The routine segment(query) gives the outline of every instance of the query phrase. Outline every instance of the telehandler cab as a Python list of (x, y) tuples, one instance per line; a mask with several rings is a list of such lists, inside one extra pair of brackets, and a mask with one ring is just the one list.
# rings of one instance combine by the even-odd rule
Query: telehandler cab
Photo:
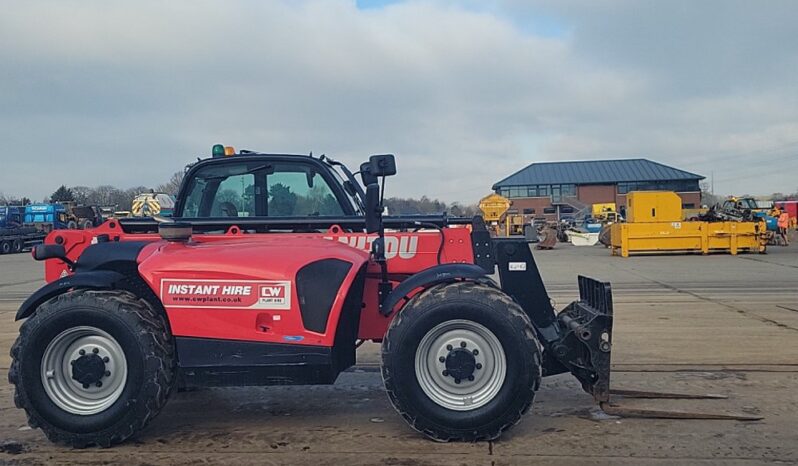
[[(80, 446), (105, 446), (124, 441), (144, 428), (163, 408), (174, 386), (212, 386), (334, 383), (339, 373), (354, 365), (357, 345), (366, 340), (381, 342), (382, 376), (391, 403), (413, 428), (432, 439), (472, 441), (497, 438), (528, 411), (543, 376), (571, 372), (598, 402), (608, 402), (612, 335), (611, 285), (580, 276), (580, 299), (557, 314), (553, 308), (527, 242), (518, 239), (492, 238), (481, 218), (467, 219), (438, 216), (382, 216), (385, 178), (397, 173), (393, 155), (375, 155), (360, 167), (361, 186), (347, 167), (325, 157), (226, 151), (216, 148), (213, 157), (192, 164), (180, 189), (172, 219), (112, 219), (92, 230), (53, 231), (32, 255), (45, 262), (47, 284), (24, 302), (15, 318), (25, 320), (11, 352), (10, 382), (16, 386), (15, 404), (26, 411), (31, 426), (41, 428), (51, 441)], [(489, 277), (498, 269), (499, 283)]]

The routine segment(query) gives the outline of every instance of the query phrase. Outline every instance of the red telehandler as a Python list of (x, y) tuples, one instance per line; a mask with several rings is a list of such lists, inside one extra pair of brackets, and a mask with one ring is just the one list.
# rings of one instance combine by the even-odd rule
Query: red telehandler
[[(224, 151), (216, 148), (213, 157), (195, 163), (187, 172), (171, 219), (112, 219), (92, 230), (53, 231), (32, 253), (37, 260), (44, 260), (47, 284), (23, 303), (16, 317), (25, 320), (13, 348), (9, 379), (16, 386), (15, 404), (26, 411), (31, 426), (41, 428), (51, 441), (78, 446), (109, 446), (135, 435), (160, 412), (174, 387), (334, 383), (339, 373), (354, 365), (358, 343), (368, 340), (382, 343), (382, 376), (391, 403), (413, 428), (436, 441), (495, 439), (529, 410), (542, 377), (570, 371), (599, 402), (608, 402), (612, 324), (612, 299), (609, 284), (579, 277), (580, 299), (558, 313), (553, 309), (528, 245), (524, 240), (492, 238), (480, 218), (462, 219), (441, 216), (382, 217), (385, 178), (397, 173), (393, 155), (374, 155), (359, 168), (362, 186), (342, 163), (323, 157)], [(489, 277), (498, 269), (500, 284)]]

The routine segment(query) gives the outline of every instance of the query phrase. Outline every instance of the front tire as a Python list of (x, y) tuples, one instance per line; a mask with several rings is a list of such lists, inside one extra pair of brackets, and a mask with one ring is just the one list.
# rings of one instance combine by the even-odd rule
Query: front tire
[(20, 334), (11, 351), (12, 361), (8, 379), (16, 388), (14, 397), (16, 406), (25, 410), (31, 427), (40, 428), (51, 441), (82, 448), (94, 444), (105, 447), (124, 441), (138, 432), (157, 415), (165, 404), (175, 380), (175, 354), (173, 340), (164, 317), (147, 303), (128, 292), (76, 290), (58, 296), (43, 304), (20, 328)]
[(540, 346), (531, 323), (519, 305), (498, 289), (471, 282), (458, 282), (436, 286), (415, 296), (395, 317), (382, 344), (382, 375), (391, 403), (413, 428), (435, 441), (477, 441), (497, 439), (505, 430), (518, 422), (531, 405), (541, 380)]

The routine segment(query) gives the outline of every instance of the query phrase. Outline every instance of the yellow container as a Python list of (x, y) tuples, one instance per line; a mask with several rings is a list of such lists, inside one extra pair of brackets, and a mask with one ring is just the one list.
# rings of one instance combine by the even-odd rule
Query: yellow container
[(508, 199), (496, 193), (493, 193), (481, 199), (479, 203), (479, 207), (483, 214), (483, 217), (486, 222), (498, 222), (510, 207), (511, 203)]
[(647, 222), (677, 222), (682, 220), (682, 201), (680, 196), (674, 192), (670, 191), (636, 191), (627, 194), (627, 201), (626, 218), (628, 223)]
[(611, 242), (612, 254), (627, 257), (632, 254), (677, 252), (696, 253), (726, 252), (734, 255), (740, 252), (765, 252), (767, 241), (765, 222), (719, 222), (673, 221), (671, 222), (650, 222), (618, 223), (611, 225)]

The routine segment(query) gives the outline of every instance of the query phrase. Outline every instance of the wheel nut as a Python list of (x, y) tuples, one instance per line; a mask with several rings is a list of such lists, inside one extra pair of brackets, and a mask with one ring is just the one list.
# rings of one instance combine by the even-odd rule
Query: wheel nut
[(477, 370), (482, 369), (482, 364), (480, 363), (477, 363), (475, 366)]
[(76, 364), (75, 363), (75, 360), (71, 360), (70, 363), (72, 365)]
[(460, 344), (461, 349), (462, 348), (465, 348), (467, 345), (468, 344), (464, 341), (463, 340)]
[(109, 376), (111, 375), (111, 372), (109, 371), (105, 371), (104, 376), (108, 377)]
[(110, 360), (108, 356), (104, 357), (103, 358), (103, 362), (108, 363)]
[(475, 349), (472, 352), (473, 355), (476, 356), (479, 354), (479, 350)]
[(461, 379), (457, 378), (456, 380), (455, 378), (455, 383), (458, 384), (462, 383), (461, 382)]
[(79, 351), (79, 355), (85, 355), (85, 353), (86, 353), (84, 349), (80, 349)]
[(102, 383), (103, 382), (100, 381), (96, 382), (96, 387), (102, 387)]
[(446, 348), (449, 352), (450, 351), (453, 349), (452, 345), (447, 345)]
[(469, 382), (470, 381), (474, 381), (475, 379), (473, 375), (472, 375), (468, 377)]
[(443, 370), (442, 373), (443, 376), (448, 376), (449, 374), (448, 370)]
[(84, 389), (88, 389), (89, 388), (89, 384), (85, 384), (85, 383), (82, 385)]
[(92, 352), (95, 354), (99, 353), (99, 349), (97, 348), (93, 348)]
[(440, 356), (439, 358), (439, 362), (444, 363), (446, 359), (444, 356)]

